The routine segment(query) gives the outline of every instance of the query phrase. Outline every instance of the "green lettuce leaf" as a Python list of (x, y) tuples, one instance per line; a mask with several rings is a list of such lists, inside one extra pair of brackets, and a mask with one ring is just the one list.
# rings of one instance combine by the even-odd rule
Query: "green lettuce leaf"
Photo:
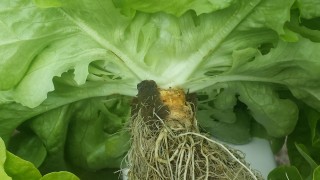
[(7, 158), (6, 155), (6, 148), (4, 143), (1, 137), (0, 139), (0, 178), (4, 180), (9, 180), (13, 179), (9, 176), (8, 175), (5, 171), (4, 169), (4, 165)]
[(7, 152), (6, 157), (7, 155), (6, 163), (5, 161), (4, 168), (5, 170), (10, 177), (14, 180), (37, 180), (41, 178), (41, 174), (40, 173), (32, 163), (28, 161), (26, 161), (13, 154), (9, 152)]
[(57, 179), (68, 180), (79, 180), (79, 178), (73, 174), (68, 172), (55, 172), (47, 174), (46, 175), (42, 177), (42, 176), (37, 168), (30, 162), (20, 158), (11, 153), (7, 151), (3, 140), (0, 138), (0, 171), (0, 175), (1, 179), (6, 180), (43, 180)]
[(293, 166), (281, 166), (279, 167), (278, 167), (272, 171), (270, 173), (268, 176), (268, 180), (280, 180), (284, 179), (291, 180), (302, 180), (302, 178), (297, 168)]
[[(120, 166), (122, 160), (129, 147), (128, 148), (130, 136), (122, 129), (128, 118), (130, 110), (129, 102), (130, 98), (124, 97), (121, 102), (119, 96), (103, 98), (95, 98), (59, 107), (43, 113), (27, 120), (17, 128), (20, 129), (13, 138), (10, 138), (9, 146), (18, 156), (26, 158), (36, 165), (43, 174), (49, 173), (55, 171), (61, 171), (66, 170), (77, 174), (83, 179), (89, 179), (93, 177), (99, 179), (108, 176), (116, 176), (114, 173)], [(83, 117), (82, 112), (88, 115)], [(30, 131), (33, 133), (36, 135), (30, 135)], [(88, 108), (85, 112), (83, 107)], [(45, 154), (38, 152), (43, 152), (44, 147)]]
[[(0, 90), (10, 89), (17, 85), (23, 78), (28, 71), (33, 61), (38, 55), (40, 53), (47, 48), (50, 43), (58, 39), (62, 39), (77, 32), (78, 30), (71, 26), (65, 19), (58, 15), (60, 13), (53, 9), (43, 10), (36, 7), (32, 1), (19, 0), (14, 3), (6, 0), (0, 3), (0, 14), (1, 22), (0, 26), (2, 30), (0, 35), (1, 39), (0, 45), (2, 50), (1, 53), (2, 58), (0, 72), (1, 77), (0, 82)], [(15, 71), (11, 71), (13, 67), (15, 67)]]
[[(65, 105), (87, 98), (105, 96), (117, 93), (124, 94), (135, 94), (135, 88), (133, 88), (130, 82), (124, 81), (116, 82), (118, 83), (110, 82), (101, 83), (93, 82), (87, 83), (81, 87), (77, 87), (69, 85), (64, 82), (58, 82), (57, 80), (55, 92), (50, 93), (50, 97), (45, 100), (41, 105), (34, 108), (29, 108), (17, 103), (0, 104), (0, 124), (1, 128), (0, 135), (6, 143), (16, 128), (25, 121), (31, 118), (56, 108)], [(119, 88), (119, 83), (120, 83), (123, 88)]]
[[(61, 76), (62, 73), (72, 69), (74, 74), (74, 78), (75, 84), (80, 85), (84, 84), (88, 75), (88, 66), (90, 62), (97, 60), (108, 60), (117, 58), (114, 54), (107, 49), (101, 48), (101, 45), (86, 34), (81, 33), (80, 29), (58, 9), (43, 9), (39, 8), (31, 1), (22, 0), (12, 3), (6, 0), (0, 4), (1, 25), (5, 32), (1, 32), (1, 49), (2, 47), (1, 56), (4, 57), (1, 61), (0, 74), (0, 90), (6, 90), (7, 98), (30, 107), (36, 107), (46, 99), (48, 91), (54, 91), (54, 86), (52, 80), (54, 76)], [(130, 78), (130, 73), (122, 71), (121, 76), (123, 78), (129, 76)], [(117, 63), (112, 60), (112, 64)], [(13, 67), (16, 71), (11, 71)], [(83, 43), (79, 43), (80, 39)], [(121, 66), (120, 64), (113, 66)], [(40, 86), (33, 86), (37, 84)]]
[(318, 152), (320, 151), (320, 146), (319, 142), (320, 138), (318, 133), (320, 129), (318, 123), (320, 120), (320, 113), (314, 109), (309, 107), (304, 104), (299, 104), (300, 108), (299, 120), (297, 126), (293, 132), (288, 136), (287, 143), (288, 152), (290, 163), (298, 168), (303, 178), (307, 178), (311, 179), (315, 170), (320, 164), (320, 157)]
[(310, 19), (311, 18), (318, 17), (320, 16), (320, 12), (319, 11), (320, 5), (318, 1), (316, 0), (297, 0), (296, 3), (296, 5), (299, 9), (301, 13), (301, 16), (304, 18)]
[[(127, 131), (119, 131), (125, 125), (123, 125), (129, 118), (130, 107), (127, 105), (128, 101), (124, 99), (122, 103), (119, 99), (119, 97), (114, 97), (118, 99), (113, 103), (111, 98), (106, 99), (106, 104), (100, 102), (96, 100), (83, 101), (74, 105), (78, 107), (73, 111), (77, 112), (71, 117), (73, 122), (69, 125), (68, 138), (66, 143), (67, 155), (72, 163), (77, 165), (83, 168), (95, 170), (105, 168), (115, 168), (120, 167), (121, 162), (125, 154), (129, 148), (129, 141), (130, 137)], [(109, 109), (105, 107), (109, 105)], [(118, 107), (115, 107), (119, 102)]]
[(313, 180), (317, 180), (316, 179), (320, 178), (320, 166), (318, 166), (315, 170), (313, 174)]
[[(234, 52), (234, 57), (237, 60), (229, 70), (219, 75), (213, 75), (213, 77), (207, 80), (203, 79), (201, 83), (197, 83), (197, 89), (201, 88), (201, 84), (212, 84), (211, 89), (218, 89), (222, 92), (226, 91), (233, 92), (230, 96), (236, 97), (247, 106), (252, 116), (258, 122), (263, 125), (271, 136), (280, 137), (290, 133), (295, 127), (298, 117), (298, 108), (294, 102), (290, 99), (285, 99), (279, 96), (279, 92), (283, 91), (284, 87), (291, 91), (294, 96), (315, 108), (320, 109), (319, 98), (319, 83), (318, 78), (320, 75), (318, 70), (320, 66), (318, 59), (319, 55), (317, 50), (320, 46), (304, 38), (300, 38), (299, 42), (293, 43), (287, 43), (279, 40), (277, 46), (271, 49), (269, 53), (264, 55), (260, 52), (251, 48)], [(213, 100), (213, 106), (217, 106), (218, 97), (216, 100)], [(230, 119), (230, 117), (225, 117), (225, 119)]]
[(71, 173), (69, 172), (62, 171), (58, 172), (55, 172), (49, 173), (43, 176), (40, 180), (54, 180), (58, 179), (65, 180), (81, 180), (78, 177)]
[(43, 162), (47, 155), (47, 151), (44, 145), (40, 139), (39, 140), (38, 136), (34, 135), (29, 132), (21, 133), (20, 132), (13, 135), (13, 136), (10, 140), (10, 142), (7, 149), (12, 153), (22, 158), (23, 159), (28, 161), (34, 164), (34, 166), (38, 168)]
[(235, 1), (233, 0), (220, 1), (218, 0), (179, 0), (181, 1), (175, 0), (170, 0), (154, 1), (156, 0), (151, 1), (145, 0), (141, 1), (135, 0), (115, 0), (113, 1), (116, 5), (116, 6), (121, 8), (122, 12), (130, 14), (135, 12), (136, 11), (140, 11), (149, 13), (162, 12), (179, 16), (183, 15), (186, 11), (191, 10), (196, 11), (194, 12), (198, 15), (205, 13), (209, 13), (220, 9), (223, 9), (229, 6)]

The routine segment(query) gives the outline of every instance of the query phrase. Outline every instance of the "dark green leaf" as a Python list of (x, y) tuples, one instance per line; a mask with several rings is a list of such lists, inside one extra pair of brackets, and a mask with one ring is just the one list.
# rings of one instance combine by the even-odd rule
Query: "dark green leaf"
[(316, 162), (311, 158), (313, 157), (310, 157), (308, 150), (303, 144), (298, 144), (296, 143), (295, 145), (299, 152), (308, 163), (310, 165), (311, 169), (312, 172), (317, 166), (318, 166)]
[(298, 123), (294, 131), (288, 136), (287, 143), (288, 153), (291, 164), (298, 168), (303, 178), (311, 178), (313, 171), (320, 163), (320, 147), (316, 144), (312, 142), (317, 142), (318, 137), (313, 135), (313, 132), (319, 132), (319, 126), (314, 126), (315, 124), (314, 122), (319, 120), (319, 114), (315, 110), (304, 104), (299, 104), (300, 110)]
[(268, 180), (303, 180), (299, 172), (296, 167), (292, 166), (281, 166), (279, 167), (278, 167), (269, 173), (268, 178)]
[[(83, 101), (76, 104), (75, 112), (71, 118), (72, 120), (69, 126), (68, 136), (66, 146), (68, 160), (73, 164), (86, 169), (98, 170), (105, 168), (115, 168), (119, 167), (122, 159), (128, 149), (129, 136), (128, 136), (127, 132), (122, 132), (121, 129), (129, 118), (130, 108), (127, 97), (115, 96), (117, 101), (118, 102), (114, 102), (113, 96), (103, 99), (100, 98)], [(113, 128), (116, 133), (111, 134), (107, 133)], [(116, 150), (117, 147), (122, 149), (121, 150)], [(122, 104), (121, 106), (117, 106), (118, 103)]]
[(16, 134), (10, 139), (10, 142), (7, 149), (11, 152), (23, 159), (28, 161), (34, 164), (34, 166), (38, 168), (43, 162), (47, 155), (47, 151), (43, 143), (35, 134), (21, 132)]

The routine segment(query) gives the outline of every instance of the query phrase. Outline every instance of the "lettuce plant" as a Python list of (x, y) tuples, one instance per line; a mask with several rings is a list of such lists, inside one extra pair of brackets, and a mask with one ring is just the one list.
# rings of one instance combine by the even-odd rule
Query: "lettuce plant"
[[(0, 136), (7, 145), (8, 150), (21, 157), (30, 161), (43, 173), (64, 170), (70, 171), (82, 178), (101, 179), (118, 167), (128, 148), (129, 135), (122, 130), (130, 114), (130, 100), (137, 94), (136, 85), (145, 79), (154, 80), (161, 88), (178, 87), (198, 94), (198, 110), (197, 115), (203, 130), (222, 140), (236, 144), (247, 143), (254, 136), (268, 138), (274, 147), (283, 145), (283, 137), (288, 136), (287, 144), (292, 165), (303, 178), (311, 178), (313, 171), (318, 177), (320, 158), (319, 153), (320, 87), (320, 5), (318, 0), (224, 0), (174, 0), (168, 1), (138, 0), (0, 0)], [(282, 173), (289, 168), (283, 168), (272, 174)], [(0, 163), (0, 173), (7, 172)]]

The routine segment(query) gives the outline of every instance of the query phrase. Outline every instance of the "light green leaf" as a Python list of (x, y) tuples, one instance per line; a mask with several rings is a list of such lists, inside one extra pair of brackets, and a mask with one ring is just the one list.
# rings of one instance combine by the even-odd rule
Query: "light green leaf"
[(120, 132), (122, 133), (115, 134), (109, 137), (105, 143), (105, 146), (106, 156), (111, 157), (121, 157), (127, 152), (130, 147), (130, 134), (127, 132)]
[(318, 0), (297, 0), (297, 5), (300, 11), (302, 17), (305, 18), (309, 19), (315, 17), (319, 17), (320, 15), (319, 8), (320, 10), (320, 4)]
[[(51, 79), (55, 76), (60, 76), (62, 73), (74, 68), (74, 78), (77, 85), (81, 85), (85, 83), (88, 73), (88, 67), (89, 63), (95, 60), (106, 59), (108, 56), (108, 52), (97, 45), (85, 36), (81, 35), (73, 35), (66, 39), (53, 43), (48, 47), (42, 51), (41, 55), (37, 56), (29, 70), (14, 91), (15, 101), (21, 103), (30, 107), (35, 107), (39, 105), (43, 100), (47, 98), (47, 93), (54, 90), (54, 86)], [(86, 43), (79, 43), (79, 39), (86, 41)], [(39, 84), (42, 86), (36, 86), (33, 84)], [(59, 49), (59, 53), (57, 53), (57, 49)], [(92, 46), (97, 46), (93, 49)]]
[(239, 100), (246, 104), (252, 116), (256, 121), (264, 126), (270, 136), (277, 137), (282, 137), (292, 132), (297, 122), (298, 118), (298, 108), (291, 100), (287, 99), (280, 99), (275, 91), (269, 86), (263, 84), (253, 83), (235, 83), (234, 89), (239, 93)]
[(28, 71), (34, 59), (53, 42), (59, 39), (63, 39), (70, 35), (78, 32), (78, 30), (64, 18), (60, 14), (56, 9), (52, 9), (42, 10), (36, 7), (31, 0), (20, 0), (13, 2), (9, 0), (5, 0), (0, 2), (0, 29), (2, 29), (0, 35), (1, 58), (0, 65), (0, 90), (10, 89), (17, 85)]
[[(27, 75), (23, 78), (15, 78), (15, 83), (4, 89), (10, 89), (13, 85), (17, 85), (12, 94), (14, 100), (30, 107), (35, 107), (46, 99), (46, 94), (54, 89), (51, 79), (55, 76), (59, 76), (64, 72), (74, 68), (75, 80), (80, 85), (87, 79), (87, 65), (94, 60), (110, 61), (117, 66), (124, 66), (121, 78), (132, 78), (136, 83), (147, 78), (155, 80), (161, 87), (178, 86), (186, 84), (213, 70), (226, 71), (232, 62), (232, 50), (248, 47), (256, 48), (263, 43), (275, 43), (276, 35), (270, 29), (274, 29), (282, 35), (283, 24), (287, 21), (292, 1), (284, 1), (280, 2), (251, 0), (231, 2), (224, 2), (220, 7), (218, 1), (208, 1), (223, 10), (196, 16), (191, 12), (185, 13), (179, 17), (172, 17), (171, 15), (158, 13), (152, 14), (137, 12), (134, 17), (128, 17), (122, 14), (111, 1), (100, 2), (83, 0), (76, 3), (72, 1), (35, 1), (39, 7), (56, 7), (42, 9), (29, 2), (28, 13), (38, 15), (24, 19), (25, 25), (39, 18), (55, 14), (55, 20), (51, 22), (50, 31), (42, 31), (36, 26), (31, 26), (27, 29), (32, 33), (24, 34), (26, 41), (24, 47), (31, 47), (27, 43), (41, 32), (43, 37), (51, 36), (53, 40), (43, 42), (45, 46), (22, 61), (30, 64), (23, 65), (19, 62), (20, 66), (24, 68), (23, 74)], [(6, 28), (10, 33), (17, 31), (16, 27), (10, 26), (12, 19), (8, 16), (4, 16)], [(11, 14), (23, 8), (6, 2), (6, 5), (14, 7), (10, 9)], [(9, 55), (3, 55), (5, 62), (13, 62)], [(64, 26), (72, 31), (62, 31), (54, 28)], [(17, 48), (12, 52), (21, 51), (25, 48)], [(107, 72), (110, 70), (105, 66), (101, 68)], [(8, 63), (6, 69), (14, 66)], [(32, 86), (33, 82), (42, 86)], [(144, 1), (140, 4), (149, 3), (157, 3)], [(223, 63), (216, 67), (219, 60)], [(283, 13), (283, 15), (278, 15), (275, 11)], [(207, 1), (197, 2), (198, 5)], [(13, 58), (18, 62), (20, 58)], [(270, 15), (277, 15), (280, 17), (274, 17)], [(120, 1), (124, 4), (131, 3)], [(4, 44), (4, 48), (10, 45)]]
[(35, 4), (39, 7), (44, 8), (59, 7), (62, 5), (62, 1), (60, 0), (49, 0), (51, 1), (45, 0), (33, 0)]
[(320, 178), (320, 166), (319, 166), (314, 170), (313, 175), (313, 180), (316, 180)]
[(30, 162), (22, 159), (9, 152), (7, 152), (7, 158), (5, 164), (4, 163), (4, 168), (8, 175), (12, 177), (13, 180), (38, 180), (42, 177), (40, 173), (36, 167)]
[(285, 32), (283, 28), (285, 22), (288, 22), (290, 19), (290, 13), (291, 7), (294, 2), (294, 0), (284, 0), (280, 1), (274, 0), (266, 0), (261, 2), (257, 8), (256, 7), (247, 19), (240, 25), (240, 29), (264, 28), (266, 27), (270, 28), (274, 30), (279, 34), (284, 34)]
[[(263, 126), (271, 137), (276, 137), (278, 138), (283, 137), (293, 131), (298, 119), (298, 108), (294, 102), (289, 99), (280, 98), (276, 90), (277, 86), (274, 86), (262, 83), (254, 82), (230, 82), (222, 84), (224, 85), (220, 90), (221, 92), (211, 101), (200, 102), (198, 116), (200, 126), (206, 127), (210, 129), (209, 131), (223, 139), (234, 136), (240, 138), (243, 134), (248, 140), (250, 136), (250, 120), (252, 118)], [(246, 105), (245, 107), (237, 106), (233, 103), (227, 106), (227, 109), (223, 109), (226, 114), (221, 113), (215, 108), (221, 106), (220, 97), (218, 96), (222, 96), (227, 102), (229, 98), (234, 99), (230, 102), (236, 102), (237, 99)], [(231, 132), (242, 132), (238, 134), (228, 135), (231, 127), (238, 129)], [(239, 109), (240, 114), (235, 119), (232, 112), (235, 112)], [(222, 95), (226, 92), (228, 92), (228, 99)], [(229, 128), (229, 132), (225, 130)]]
[[(52, 82), (53, 77), (58, 76), (69, 70), (74, 70), (74, 79), (77, 85), (81, 85), (85, 83), (88, 75), (88, 66), (92, 61), (99, 60), (113, 60), (117, 59), (116, 62), (112, 61), (113, 64), (119, 64), (113, 66), (123, 66), (121, 61), (108, 49), (102, 48), (100, 44), (93, 38), (94, 34), (82, 33), (80, 27), (74, 24), (71, 19), (66, 18), (67, 14), (56, 8), (51, 8), (43, 9), (36, 6), (31, 1), (21, 0), (11, 4), (9, 0), (6, 0), (0, 4), (0, 17), (1, 21), (0, 25), (5, 31), (1, 33), (0, 43), (2, 50), (0, 54), (2, 58), (0, 65), (0, 90), (10, 90), (10, 93), (5, 93), (7, 98), (32, 108), (37, 106), (47, 98), (47, 93), (54, 90), (54, 86)], [(122, 80), (126, 77), (132, 77), (128, 71), (122, 73)], [(47, 1), (50, 4), (57, 2)], [(103, 70), (107, 71), (109, 68), (107, 67)]]
[(1, 137), (0, 140), (0, 165), (4, 166), (3, 165), (6, 159), (6, 148), (3, 140), (2, 139)]
[(6, 159), (6, 148), (4, 142), (0, 136), (0, 179), (5, 180), (11, 180), (13, 179), (9, 176), (8, 175), (5, 171), (4, 166)]
[[(267, 86), (284, 85), (291, 91), (296, 98), (300, 99), (309, 105), (316, 108), (320, 107), (320, 95), (318, 78), (320, 75), (320, 71), (317, 70), (320, 68), (320, 62), (317, 60), (320, 55), (320, 44), (312, 42), (306, 39), (302, 38), (297, 43), (286, 43), (280, 40), (275, 48), (271, 49), (269, 53), (265, 55), (251, 53), (251, 58), (238, 53), (234, 58), (238, 63), (235, 63), (233, 67), (228, 71), (218, 76), (214, 76), (209, 79), (201, 81), (201, 84), (212, 84), (212, 85), (223, 82), (234, 81), (245, 81), (262, 82)], [(196, 90), (202, 86), (197, 83), (192, 84), (192, 89)], [(238, 59), (245, 57), (247, 59)], [(247, 53), (248, 51), (242, 52)]]
[(178, 16), (180, 16), (189, 10), (194, 10), (198, 16), (199, 15), (205, 13), (210, 13), (214, 11), (226, 8), (235, 1), (233, 0), (220, 1), (218, 0), (163, 0), (159, 1), (153, 0), (144, 0), (140, 1), (136, 0), (113, 0), (117, 7), (121, 7), (123, 12), (127, 13), (130, 12), (132, 13), (137, 10), (138, 11), (146, 12), (150, 13), (163, 12), (171, 14)]
[(59, 172), (55, 172), (49, 173), (43, 176), (40, 180), (59, 180), (57, 179), (62, 180), (81, 180), (78, 177), (73, 174), (69, 172), (63, 171)]

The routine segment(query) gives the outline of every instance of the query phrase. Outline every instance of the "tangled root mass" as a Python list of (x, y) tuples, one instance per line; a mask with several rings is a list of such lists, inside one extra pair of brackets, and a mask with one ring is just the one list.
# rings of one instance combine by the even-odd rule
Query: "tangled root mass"
[(197, 126), (197, 122), (193, 112), (195, 111), (194, 102), (188, 100), (182, 91), (175, 89), (163, 90), (159, 89), (153, 81), (144, 81), (138, 85), (139, 92), (133, 107), (130, 128), (131, 128), (132, 140), (131, 148), (128, 153), (126, 159), (129, 169), (128, 178), (131, 180), (194, 180), (221, 180), (238, 179), (243, 180), (258, 179), (262, 179), (260, 175), (250, 169), (244, 159), (244, 155), (215, 141), (200, 133)]

